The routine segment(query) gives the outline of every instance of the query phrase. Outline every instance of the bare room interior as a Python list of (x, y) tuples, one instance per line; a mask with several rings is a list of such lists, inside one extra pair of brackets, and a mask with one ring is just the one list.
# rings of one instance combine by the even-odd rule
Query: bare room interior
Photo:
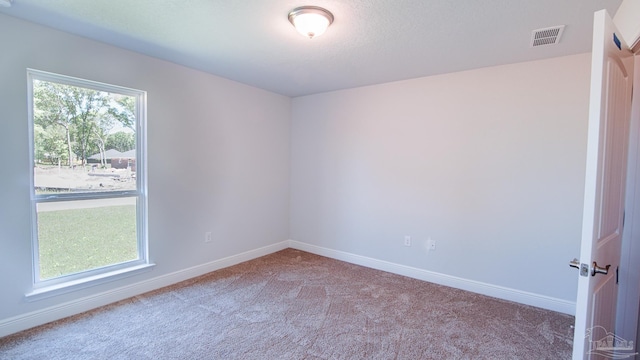
[[(638, 344), (640, 296), (640, 189), (636, 189), (640, 161), (640, 92), (630, 90), (640, 83), (640, 0), (498, 1), (294, 1), (226, 0), (164, 1), (0, 0), (0, 104), (2, 168), (0, 186), (0, 358), (32, 358), (48, 354), (53, 358), (254, 358), (586, 358), (598, 352), (594, 335), (576, 337), (601, 325), (605, 336)], [(87, 151), (68, 137), (68, 159), (40, 166), (37, 95), (46, 82), (89, 86), (135, 98), (134, 147), (125, 167), (133, 188), (107, 190), (115, 176), (101, 176), (96, 192), (39, 193), (37, 168), (70, 169), (87, 174), (109, 168), (104, 144)], [(132, 200), (135, 254), (132, 259), (58, 276), (44, 273), (44, 210), (47, 206), (97, 201)], [(597, 136), (615, 136), (599, 131), (601, 111), (594, 99), (615, 97), (594, 84), (596, 65), (608, 62), (607, 51), (619, 52), (626, 80), (622, 121), (618, 178), (606, 176)], [(594, 229), (608, 221), (616, 224), (615, 260), (595, 258), (600, 246)], [(296, 21), (308, 13), (321, 14), (328, 27), (318, 32), (296, 29)], [(618, 195), (619, 210), (603, 200), (603, 212), (597, 210), (601, 181)], [(606, 285), (613, 287), (603, 298), (591, 296)], [(155, 339), (131, 345), (136, 333)], [(125, 321), (129, 332), (116, 335), (113, 329)], [(595, 49), (602, 29), (605, 53)], [(618, 352), (633, 355), (638, 350), (620, 345)], [(115, 110), (109, 113), (116, 121), (124, 116)]]

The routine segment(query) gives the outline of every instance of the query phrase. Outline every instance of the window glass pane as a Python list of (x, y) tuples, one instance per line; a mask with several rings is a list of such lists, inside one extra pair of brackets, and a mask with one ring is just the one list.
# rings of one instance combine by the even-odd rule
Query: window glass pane
[(34, 273), (34, 288), (68, 283), (72, 285), (86, 277), (93, 281), (115, 270), (124, 270), (147, 262), (146, 209), (144, 162), (145, 152), (146, 95), (143, 91), (29, 69), (29, 125), (32, 146), (30, 156), (33, 169), (33, 186), (32, 201), (35, 215), (33, 227)]
[(136, 190), (136, 97), (35, 79), (33, 79), (33, 127), (34, 183), (36, 194), (51, 193), (97, 192), (131, 190)]
[(37, 204), (37, 221), (40, 280), (52, 278), (138, 259), (138, 249), (136, 219), (136, 198), (132, 197), (107, 199), (51, 202)]

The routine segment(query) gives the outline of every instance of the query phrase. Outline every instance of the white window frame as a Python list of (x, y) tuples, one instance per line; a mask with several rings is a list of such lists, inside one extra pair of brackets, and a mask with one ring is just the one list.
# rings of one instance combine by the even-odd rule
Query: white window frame
[[(150, 269), (154, 265), (149, 263), (148, 252), (147, 197), (146, 138), (146, 91), (139, 90), (32, 69), (27, 69), (28, 89), (28, 109), (30, 174), (32, 245), (32, 289), (26, 296), (28, 300), (36, 300), (40, 298), (52, 296), (137, 274)], [(36, 195), (35, 190), (35, 183), (33, 166), (35, 162), (34, 139), (34, 118), (33, 85), (34, 80), (38, 80), (85, 88), (136, 97), (136, 190), (75, 193), (48, 194)], [(113, 199), (122, 197), (136, 198), (136, 224), (138, 259), (88, 270), (44, 280), (40, 280), (40, 272), (37, 215), (37, 204), (51, 202)]]

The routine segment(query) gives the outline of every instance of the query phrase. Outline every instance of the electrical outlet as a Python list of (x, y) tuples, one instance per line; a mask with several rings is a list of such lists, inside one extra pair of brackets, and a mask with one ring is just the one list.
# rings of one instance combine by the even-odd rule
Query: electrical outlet
[(436, 241), (429, 238), (427, 241), (427, 250), (431, 251), (432, 250), (436, 250)]
[(206, 232), (205, 235), (205, 242), (212, 242), (212, 232)]
[(404, 236), (404, 245), (407, 246), (411, 246), (411, 237), (409, 236)]

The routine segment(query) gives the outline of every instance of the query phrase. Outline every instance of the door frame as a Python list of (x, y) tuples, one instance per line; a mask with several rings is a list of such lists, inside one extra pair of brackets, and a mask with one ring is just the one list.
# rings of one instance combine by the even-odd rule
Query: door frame
[[(640, 186), (637, 185), (640, 180), (640, 70), (634, 73), (634, 85), (629, 134), (629, 145), (627, 169), (625, 204), (625, 223), (622, 236), (621, 254), (616, 322), (616, 334), (627, 340), (634, 340), (636, 345), (640, 339), (638, 331), (640, 308)], [(636, 52), (634, 58), (636, 69), (640, 69), (640, 52)]]

